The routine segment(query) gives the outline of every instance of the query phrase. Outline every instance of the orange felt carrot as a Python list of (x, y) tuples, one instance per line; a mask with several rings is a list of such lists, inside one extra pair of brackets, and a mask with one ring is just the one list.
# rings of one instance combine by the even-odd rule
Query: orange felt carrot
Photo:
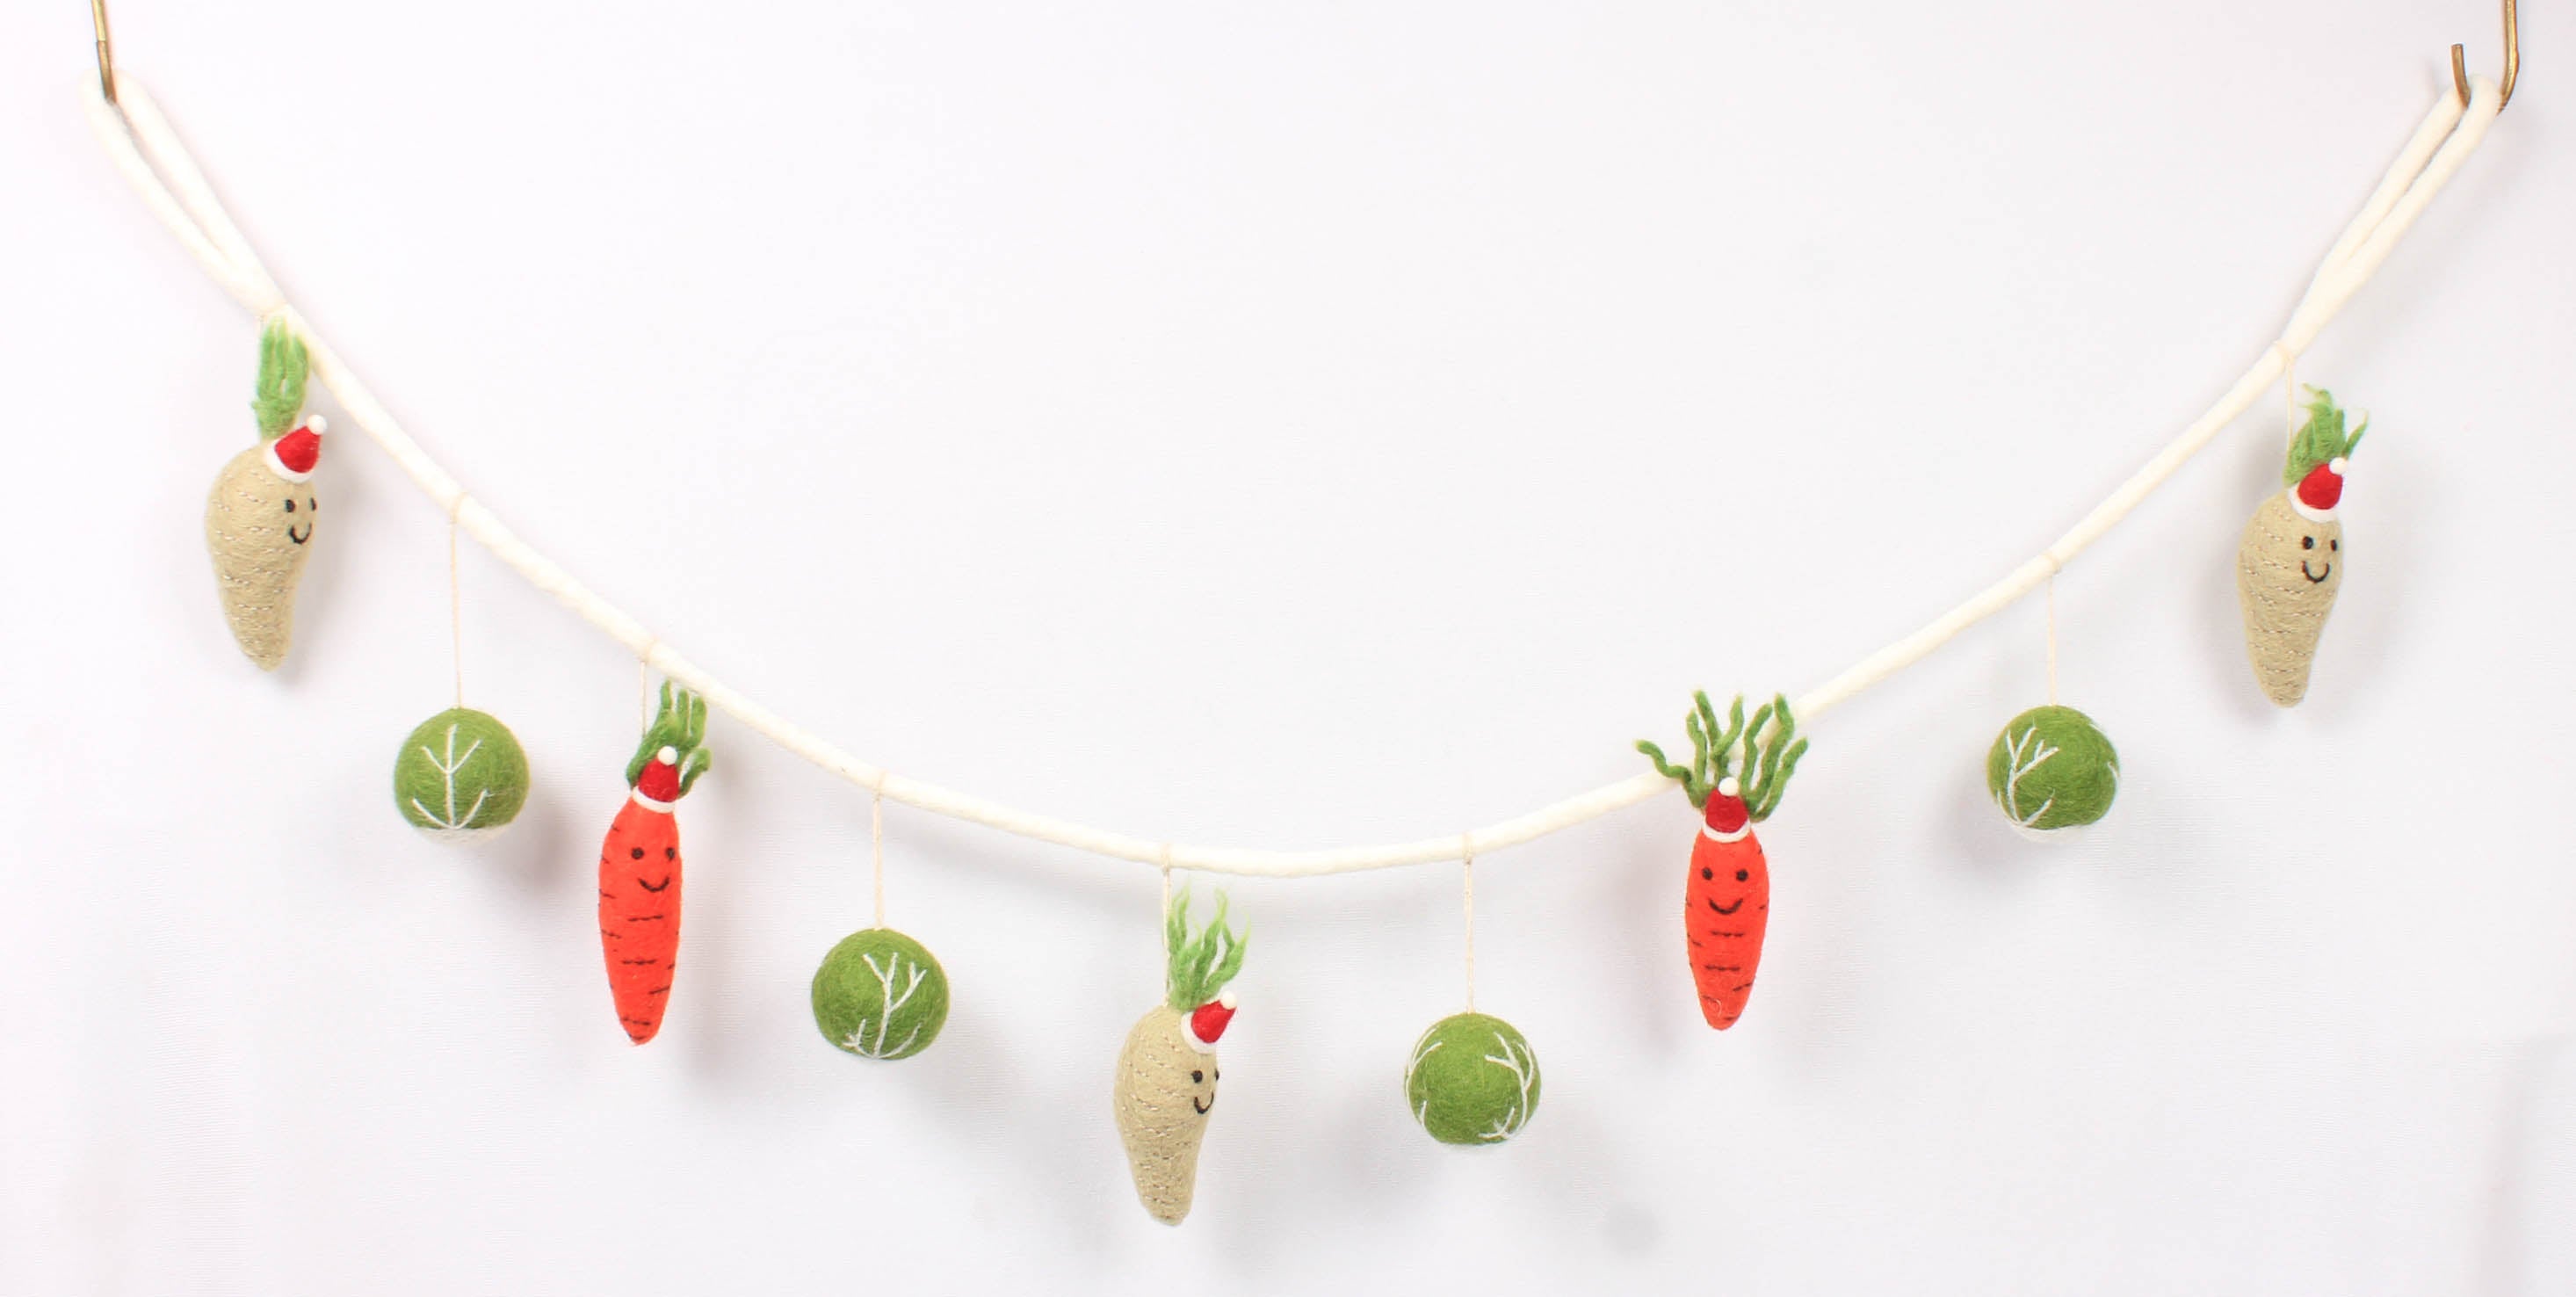
[[(1752, 826), (1773, 812), (1808, 742), (1794, 737), (1794, 720), (1784, 696), (1758, 709), (1748, 724), (1740, 695), (1733, 703), (1726, 726), (1721, 729), (1707, 694), (1700, 692), (1685, 725), (1696, 749), (1691, 767), (1673, 766), (1655, 744), (1641, 740), (1637, 745), (1665, 776), (1679, 781), (1704, 814), (1691, 859), (1685, 897), (1686, 948), (1703, 1015), (1709, 1026), (1723, 1031), (1740, 1019), (1752, 990), (1767, 929), (1770, 883), (1766, 857)], [(1739, 779), (1729, 768), (1739, 763), (1747, 778)]]
[(680, 925), (682, 864), (674, 807), (712, 763), (703, 746), (706, 716), (704, 699), (664, 683), (658, 718), (647, 728), (626, 773), (631, 792), (606, 835), (599, 864), (598, 921), (609, 983), (622, 1026), (635, 1044), (647, 1043), (659, 1032), (673, 980)]

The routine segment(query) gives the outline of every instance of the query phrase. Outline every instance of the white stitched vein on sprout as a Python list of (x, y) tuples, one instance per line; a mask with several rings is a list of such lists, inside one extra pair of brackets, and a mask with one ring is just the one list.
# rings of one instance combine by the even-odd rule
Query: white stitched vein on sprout
[[(1444, 1044), (1444, 1040), (1434, 1037), (1422, 1045), (1409, 1061), (1405, 1071), (1404, 1082), (1407, 1089), (1411, 1090), (1413, 1079), (1422, 1063), (1434, 1052)], [(1425, 1122), (1428, 1103), (1427, 1096), (1416, 1103), (1414, 1113), (1418, 1123)]]
[(482, 739), (474, 740), (462, 755), (456, 753), (454, 744), (459, 726), (451, 722), (445, 737), (446, 760), (442, 761), (439, 754), (425, 745), (419, 748), (425, 759), (441, 773), (444, 790), (444, 817), (430, 810), (416, 797), (411, 799), (413, 807), (435, 827), (444, 830), (462, 829), (471, 826), (490, 791), (488, 787), (479, 791), (472, 806), (459, 818), (456, 808), (456, 773), (479, 749)]
[(2026, 728), (2019, 737), (2007, 734), (2007, 751), (2010, 764), (2004, 788), (2005, 810), (2022, 827), (2029, 828), (2053, 806), (2053, 794), (2025, 817), (2018, 808), (2018, 782), (2047, 760), (2059, 753), (2061, 749), (2046, 745), (2038, 735), (2036, 724)]
[[(882, 1014), (876, 1021), (876, 1038), (871, 1044), (866, 1038), (870, 1021), (862, 1017), (856, 1029), (841, 1041), (843, 1049), (872, 1058), (900, 1057), (918, 1038), (921, 1026), (917, 1022), (908, 1036), (888, 1049), (885, 1038), (893, 1017), (913, 996), (926, 977), (926, 970), (916, 962), (889, 951), (886, 964), (880, 966), (874, 955), (862, 954), (862, 961), (880, 983)], [(899, 972), (908, 972), (909, 976), (899, 994), (894, 990), (894, 979)]]
[(1524, 1045), (1518, 1045), (1498, 1030), (1495, 1034), (1496, 1043), (1503, 1053), (1485, 1055), (1483, 1060), (1499, 1065), (1514, 1074), (1518, 1093), (1518, 1100), (1495, 1118), (1494, 1123), (1478, 1136), (1480, 1142), (1499, 1142), (1516, 1133), (1526, 1121), (1533, 1106), (1531, 1092), (1536, 1082), (1534, 1054)]

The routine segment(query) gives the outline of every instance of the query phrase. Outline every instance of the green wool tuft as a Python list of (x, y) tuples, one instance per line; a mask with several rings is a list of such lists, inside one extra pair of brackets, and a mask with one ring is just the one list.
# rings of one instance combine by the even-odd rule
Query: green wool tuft
[(2288, 452), (2284, 472), (2284, 486), (2295, 486), (2318, 466), (2339, 458), (2349, 458), (2357, 448), (2367, 427), (2367, 419), (2347, 435), (2345, 413), (2324, 389), (2310, 387), (2311, 398), (2308, 417), (2294, 437)]
[(1532, 1050), (1520, 1032), (1497, 1017), (1469, 1012), (1442, 1019), (1431, 1026), (1416, 1043), (1403, 1077), (1407, 1103), (1418, 1123), (1440, 1142), (1456, 1145), (1483, 1145), (1503, 1142), (1519, 1132), (1533, 1116), (1541, 1096), (1540, 1070)]
[(1795, 720), (1784, 694), (1758, 708), (1748, 723), (1741, 694), (1734, 699), (1726, 724), (1721, 727), (1707, 692), (1695, 692), (1693, 710), (1686, 714), (1685, 729), (1694, 746), (1693, 765), (1684, 768), (1669, 761), (1658, 745), (1641, 739), (1635, 745), (1665, 777), (1681, 782), (1692, 804), (1704, 808), (1712, 791), (1727, 777), (1736, 777), (1751, 820), (1765, 821), (1776, 809), (1809, 741), (1795, 736)]
[(2080, 710), (2049, 704), (2026, 711), (2005, 726), (1989, 753), (1987, 773), (1990, 795), (2018, 829), (2035, 838), (2097, 822), (2109, 811), (2118, 789), (2120, 770), (2117, 752), (2103, 731)]
[(1190, 895), (1186, 888), (1175, 900), (1166, 919), (1167, 958), (1167, 1004), (1183, 1014), (1215, 1000), (1240, 971), (1249, 927), (1241, 932), (1230, 931), (1226, 925), (1228, 899), (1222, 890), (1218, 890), (1216, 913), (1208, 925), (1193, 936), (1188, 919)]
[(435, 840), (462, 842), (492, 836), (514, 819), (525, 803), (531, 777), (525, 754), (512, 732), (497, 718), (477, 710), (458, 708), (441, 712), (416, 727), (405, 740), (394, 767), (393, 786), (397, 808), (408, 822)]
[(849, 1053), (881, 1061), (908, 1058), (931, 1046), (942, 1027), (949, 1010), (949, 988), (941, 966), (925, 947), (911, 937), (887, 928), (869, 928), (845, 937), (828, 952), (812, 980), (811, 1003), (817, 1027), (828, 1042)]
[(289, 328), (284, 318), (272, 318), (264, 328), (261, 339), (258, 377), (252, 406), (263, 440), (274, 440), (292, 428), (304, 409), (309, 368), (307, 344)]
[(659, 709), (655, 721), (646, 728), (625, 775), (629, 786), (634, 785), (664, 746), (678, 752), (679, 792), (684, 796), (711, 766), (711, 756), (704, 748), (708, 708), (701, 694), (664, 682), (661, 688)]

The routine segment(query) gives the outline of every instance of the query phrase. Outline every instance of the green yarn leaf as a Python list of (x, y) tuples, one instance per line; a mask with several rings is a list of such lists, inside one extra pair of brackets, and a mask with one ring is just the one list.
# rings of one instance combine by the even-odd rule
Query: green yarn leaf
[(1190, 894), (1186, 887), (1173, 903), (1166, 920), (1168, 975), (1167, 1004), (1184, 1013), (1216, 999), (1241, 970), (1249, 926), (1241, 932), (1230, 931), (1226, 924), (1228, 897), (1222, 889), (1216, 890), (1217, 911), (1207, 926), (1193, 934), (1189, 920)]
[(309, 371), (309, 354), (305, 343), (280, 317), (269, 320), (261, 336), (259, 369), (252, 406), (263, 441), (275, 439), (291, 429), (304, 409)]
[(1748, 722), (1742, 695), (1735, 696), (1722, 727), (1707, 692), (1697, 691), (1683, 726), (1695, 749), (1689, 768), (1670, 761), (1658, 744), (1642, 739), (1635, 745), (1664, 777), (1681, 783), (1692, 804), (1704, 808), (1715, 788), (1735, 770), (1739, 747), (1743, 749), (1740, 791), (1752, 820), (1765, 820), (1777, 806), (1807, 742), (1797, 737), (1788, 702), (1783, 694), (1758, 709)]
[(661, 748), (670, 747), (678, 753), (679, 792), (684, 796), (711, 766), (711, 755), (704, 746), (708, 708), (701, 694), (663, 682), (659, 710), (653, 723), (646, 728), (625, 775), (630, 786), (636, 784)]
[(2346, 433), (2346, 412), (2336, 404), (2328, 391), (2310, 386), (2309, 416), (2294, 438), (2288, 451), (2284, 471), (2284, 486), (2295, 486), (2318, 466), (2337, 458), (2350, 459), (2367, 429), (2367, 421)]

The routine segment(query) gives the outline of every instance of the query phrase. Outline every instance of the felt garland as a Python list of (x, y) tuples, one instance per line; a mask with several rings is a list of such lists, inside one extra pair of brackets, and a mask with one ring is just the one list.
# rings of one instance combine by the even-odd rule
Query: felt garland
[(260, 441), (238, 453), (225, 466), (209, 491), (204, 528), (224, 615), (241, 651), (263, 670), (274, 670), (286, 657), (292, 637), (295, 594), (318, 526), (318, 493), (311, 484), (327, 422), (318, 415), (301, 422), (309, 371), (309, 349), (281, 318), (271, 318), (263, 329), (253, 408)]
[[(276, 316), (311, 354), (312, 368), (364, 431), (462, 531), (486, 545), (501, 561), (667, 676), (705, 693), (717, 707), (802, 759), (885, 797), (975, 823), (1109, 857), (1228, 873), (1299, 877), (1440, 861), (1529, 841), (1661, 795), (1670, 782), (1662, 773), (1645, 773), (1461, 835), (1322, 852), (1199, 848), (1096, 829), (901, 776), (851, 755), (719, 681), (517, 536), (422, 449), (285, 298), (142, 85), (119, 73), (114, 96), (93, 84), (85, 92), (98, 138), (147, 204), (220, 286), (256, 313)], [(2485, 138), (2505, 100), (2495, 81), (2454, 70), (2462, 92), (2442, 90), (2360, 210), (2337, 237), (2277, 335), (2221, 397), (2052, 544), (1932, 622), (1856, 662), (1800, 697), (1797, 710), (1810, 719), (1884, 681), (2034, 590), (2127, 517), (2250, 405), (2356, 296)]]
[(1719, 1031), (1733, 1026), (1745, 1009), (1755, 979), (1766, 933), (1770, 886), (1767, 858), (1752, 828), (1774, 811), (1808, 743), (1795, 735), (1795, 721), (1786, 696), (1777, 696), (1746, 719), (1742, 695), (1736, 697), (1722, 729), (1707, 693), (1699, 691), (1684, 726), (1694, 746), (1694, 762), (1688, 769), (1671, 764), (1656, 744), (1641, 739), (1636, 745), (1661, 774), (1680, 783), (1704, 817), (1691, 857), (1684, 902), (1686, 951), (1705, 1021)]
[(2241, 538), (2237, 564), (2237, 581), (2248, 655), (2259, 687), (2268, 699), (2282, 708), (2298, 705), (2307, 692), (2316, 649), (2343, 577), (2342, 526), (2338, 512), (2348, 460), (2361, 440), (2368, 421), (2346, 433), (2345, 413), (2326, 390), (2311, 388), (2308, 415), (2289, 447), (2283, 475), (2284, 489), (2268, 497), (2249, 520)]
[(398, 753), (393, 776), (394, 801), (404, 819), (432, 840), (449, 843), (471, 842), (495, 836), (514, 820), (526, 801), (530, 777), (526, 755), (512, 731), (494, 716), (459, 706), (434, 715), (410, 732)]
[(2026, 710), (2007, 724), (1991, 746), (1986, 764), (1989, 794), (2017, 831), (2038, 841), (2059, 839), (2100, 820), (2109, 810), (2118, 788), (2120, 768), (2115, 747), (2092, 719), (2077, 709), (2051, 704)]
[(1167, 999), (1139, 1019), (1127, 1035), (1117, 1062), (1113, 1090), (1113, 1112), (1140, 1202), (1155, 1220), (1176, 1226), (1187, 1216), (1193, 1201), (1197, 1166), (1208, 1117), (1216, 1102), (1219, 1075), (1215, 1044), (1235, 1015), (1236, 999), (1227, 987), (1242, 967), (1245, 936), (1226, 927), (1227, 897), (1219, 890), (1215, 914), (1205, 928), (1193, 930), (1189, 917), (1190, 898), (1186, 890), (1173, 901), (1165, 920)]
[(712, 764), (704, 745), (707, 709), (702, 697), (664, 682), (657, 717), (645, 730), (625, 775), (630, 791), (604, 840), (599, 861), (598, 920), (608, 980), (621, 1025), (637, 1046), (649, 1042), (659, 1032), (673, 983), (682, 912), (682, 860), (674, 808)]

